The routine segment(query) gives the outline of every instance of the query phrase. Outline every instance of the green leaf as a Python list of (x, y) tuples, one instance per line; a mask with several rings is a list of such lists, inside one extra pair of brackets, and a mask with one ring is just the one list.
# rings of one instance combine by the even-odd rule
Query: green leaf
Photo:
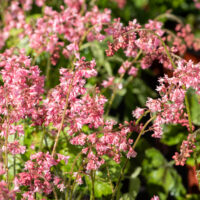
[(145, 157), (142, 163), (142, 167), (143, 169), (142, 173), (146, 180), (149, 193), (150, 193), (152, 197), (155, 193), (159, 195), (161, 200), (163, 199), (163, 200), (167, 198), (168, 194), (172, 196), (177, 197), (184, 196), (186, 192), (185, 188), (182, 184), (182, 182), (181, 178), (174, 168), (172, 167), (172, 163), (167, 161), (164, 157), (159, 151), (154, 148), (150, 148), (145, 151)]
[[(95, 196), (96, 198), (100, 198), (104, 196), (106, 196), (112, 194), (112, 188), (109, 182), (107, 181), (103, 182), (105, 181), (98, 180), (99, 176), (98, 178), (98, 174), (97, 174), (95, 179), (96, 179), (94, 184), (94, 188)], [(90, 191), (91, 193), (92, 185), (91, 178), (87, 176), (85, 176), (86, 184), (87, 184)]]
[(134, 0), (135, 6), (139, 8), (141, 8), (147, 5), (148, 4), (148, 0)]
[(182, 142), (186, 137), (188, 133), (187, 129), (186, 128), (181, 126), (182, 125), (164, 125), (163, 128), (163, 136), (161, 140), (161, 142), (169, 146), (180, 144), (182, 143)]
[[(129, 192), (127, 198), (128, 196), (130, 200), (134, 200), (136, 198), (140, 188), (141, 182), (140, 184), (140, 179), (138, 177), (142, 169), (143, 168), (139, 167), (135, 169), (135, 170), (130, 177), (129, 190)], [(125, 195), (124, 199), (126, 197)]]
[(194, 92), (196, 91), (190, 88), (187, 92), (187, 94), (189, 101), (191, 115), (192, 121), (194, 124), (199, 126), (200, 124), (200, 107), (198, 95)]

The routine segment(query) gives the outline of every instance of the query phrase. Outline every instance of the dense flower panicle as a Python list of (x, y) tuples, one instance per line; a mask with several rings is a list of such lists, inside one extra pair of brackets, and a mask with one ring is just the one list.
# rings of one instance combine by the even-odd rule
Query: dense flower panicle
[(9, 7), (7, 9), (5, 13), (5, 26), (4, 28), (8, 31), (12, 29), (12, 28), (16, 28), (20, 29), (21, 28), (26, 24), (25, 19), (25, 14), (24, 10), (20, 7), (20, 2), (18, 1), (11, 1), (11, 3)]
[[(44, 12), (44, 16), (36, 20), (36, 25), (32, 26), (31, 24), (23, 24), (24, 33), (24, 37), (27, 36), (29, 37), (30, 46), (35, 50), (38, 55), (45, 51), (49, 53), (51, 57), (51, 64), (55, 65), (60, 56), (59, 53), (62, 50), (63, 53), (67, 58), (75, 54), (78, 50), (78, 45), (82, 40), (85, 33), (87, 33), (87, 40), (91, 41), (96, 39), (100, 41), (104, 39), (105, 36), (101, 33), (104, 23), (109, 23), (111, 19), (110, 14), (110, 10), (106, 9), (102, 12), (95, 6), (91, 11), (87, 11), (83, 17), (81, 14), (80, 9), (84, 1), (79, 0), (74, 3), (72, 1), (68, 1), (64, 2), (69, 6), (65, 9), (62, 5), (61, 8), (61, 12), (57, 12), (50, 7), (46, 6)], [(64, 42), (59, 39), (63, 38), (69, 42), (66, 46)], [(88, 26), (93, 28), (89, 30)]]
[[(37, 107), (41, 100), (41, 96), (45, 90), (43, 89), (44, 83), (44, 78), (40, 75), (40, 71), (38, 66), (31, 66), (31, 60), (29, 57), (25, 56), (23, 51), (19, 52), (19, 55), (14, 55), (13, 50), (9, 50), (0, 55), (0, 65), (1, 69), (0, 72), (2, 79), (2, 84), (0, 87), (0, 114), (8, 120), (4, 120), (0, 126), (0, 136), (3, 137), (16, 134), (17, 138), (24, 134), (23, 127), (22, 125), (17, 125), (16, 123), (23, 119), (28, 117), (32, 117), (33, 113), (37, 113)], [(25, 146), (21, 146), (17, 140), (12, 142), (10, 140), (7, 146), (2, 146), (2, 150), (7, 151), (12, 154), (23, 154), (27, 148)]]
[[(94, 109), (90, 115), (95, 117), (96, 114), (93, 115), (97, 109), (93, 107), (89, 108), (86, 103), (91, 106), (95, 102), (100, 105), (105, 103), (105, 98), (100, 98), (99, 99), (97, 95), (93, 100), (89, 95), (83, 96), (81, 99), (80, 96), (86, 94), (86, 89), (85, 87), (86, 79), (96, 75), (97, 73), (95, 69), (94, 70), (95, 65), (95, 61), (87, 62), (83, 59), (85, 58), (81, 58), (80, 60), (75, 63), (75, 71), (71, 72), (67, 69), (60, 69), (60, 73), (61, 75), (60, 80), (60, 84), (55, 88), (50, 91), (48, 98), (44, 101), (44, 105), (46, 108), (46, 125), (52, 123), (57, 129), (60, 125), (62, 115), (66, 102), (66, 96), (68, 92), (70, 92), (68, 100), (69, 108), (66, 113), (66, 120), (63, 126), (66, 126), (66, 123), (70, 123), (73, 133), (73, 129), (77, 131), (85, 124), (89, 124), (91, 117), (85, 118), (85, 116), (89, 115), (88, 110)], [(71, 84), (71, 92), (69, 90)], [(99, 123), (93, 120), (94, 123)], [(101, 107), (98, 109), (103, 109)]]
[(188, 117), (185, 111), (185, 106), (184, 102), (186, 91), (187, 89), (192, 88), (196, 91), (197, 94), (200, 94), (200, 71), (199, 64), (195, 64), (191, 61), (187, 62), (183, 60), (177, 61), (177, 67), (173, 73), (173, 77), (169, 78), (166, 74), (163, 78), (158, 79), (160, 84), (157, 88), (161, 98), (155, 99), (148, 98), (146, 105), (151, 112), (157, 114), (157, 117), (154, 122), (153, 127), (154, 132), (153, 136), (158, 138), (162, 136), (162, 124), (181, 124), (189, 129)]
[(99, 10), (97, 6), (93, 6), (95, 7), (91, 10), (93, 11), (86, 12), (84, 20), (85, 23), (91, 23), (92, 28), (93, 27), (92, 31), (89, 32), (87, 36), (88, 41), (99, 40), (97, 41), (101, 41), (106, 38), (105, 37), (101, 32), (103, 29), (103, 25), (106, 24), (110, 23), (111, 19), (111, 11), (108, 9), (104, 9), (104, 12), (99, 12)]
[(173, 157), (172, 157), (175, 161), (176, 166), (177, 165), (181, 165), (184, 166), (186, 161), (188, 157), (190, 157), (191, 154), (196, 147), (195, 146), (196, 137), (195, 134), (189, 134), (186, 141), (185, 139), (182, 143), (182, 144), (180, 148), (180, 153), (177, 153), (177, 151)]
[[(130, 21), (128, 26), (123, 26), (119, 19), (115, 19), (114, 23), (111, 24), (105, 31), (114, 38), (114, 43), (108, 42), (108, 49), (106, 50), (107, 56), (113, 56), (119, 49), (123, 49), (126, 56), (135, 58), (138, 52), (142, 50), (141, 67), (142, 69), (146, 69), (150, 67), (155, 59), (158, 61), (166, 68), (171, 70), (173, 68), (168, 56), (166, 53), (166, 48), (172, 55), (175, 53), (183, 55), (187, 48), (192, 48), (196, 51), (198, 51), (200, 46), (200, 40), (195, 38), (193, 34), (189, 25), (184, 26), (180, 24), (178, 24), (175, 30), (178, 34), (176, 36), (172, 36), (169, 32), (163, 29), (163, 23), (153, 20), (149, 20), (149, 22), (144, 25), (144, 30), (142, 27), (136, 20)], [(120, 67), (120, 72), (123, 73), (123, 71)], [(166, 43), (164, 48), (163, 43)]]
[(18, 174), (15, 178), (15, 190), (16, 190), (20, 191), (20, 187), (23, 186), (28, 186), (28, 191), (26, 191), (23, 195), (23, 199), (34, 199), (34, 195), (37, 191), (39, 193), (50, 194), (52, 191), (54, 186), (58, 187), (62, 192), (64, 188), (61, 178), (60, 180), (57, 176), (54, 176), (51, 172), (51, 167), (55, 166), (62, 160), (60, 159), (67, 161), (68, 157), (59, 154), (57, 159), (55, 159), (48, 153), (49, 152), (45, 153), (40, 152), (35, 154), (31, 155), (30, 160), (25, 163), (25, 171), (27, 172), (22, 172)]
[(88, 135), (82, 133), (72, 138), (70, 142), (75, 145), (79, 145), (83, 147), (82, 152), (82, 153), (87, 155), (87, 163), (86, 170), (97, 170), (105, 161), (103, 157), (105, 155), (109, 156), (110, 157), (115, 161), (118, 163), (120, 162), (121, 154), (123, 152), (127, 154), (127, 158), (135, 157), (137, 155), (135, 151), (133, 150), (131, 144), (132, 146), (133, 140), (131, 139), (127, 139), (128, 133), (132, 132), (133, 131), (138, 131), (137, 128), (128, 123), (127, 126), (120, 126), (119, 125), (118, 130), (114, 131), (113, 126), (117, 123), (113, 121), (105, 121), (104, 125), (103, 126), (103, 130), (99, 132), (95, 132)]
[(13, 191), (9, 191), (8, 186), (6, 182), (2, 180), (1, 182), (0, 180), (0, 200), (14, 200), (16, 199), (16, 195), (14, 189)]
[[(185, 42), (185, 44), (186, 47), (194, 49), (196, 51), (198, 51), (200, 48), (200, 40), (199, 38), (195, 38), (194, 33), (193, 35), (192, 30), (189, 24), (188, 24), (185, 26), (184, 26), (180, 24), (179, 24), (176, 26), (177, 38), (181, 38), (182, 42), (181, 41), (182, 45), (184, 45)], [(179, 43), (176, 47), (179, 49), (180, 48), (179, 45), (181, 46), (180, 42)], [(185, 52), (178, 51), (181, 52), (182, 54)], [(183, 40), (184, 42), (183, 44)]]
[(1, 69), (0, 73), (2, 77), (3, 84), (0, 88), (1, 98), (0, 110), (1, 114), (6, 114), (7, 116), (9, 106), (14, 111), (9, 113), (10, 119), (12, 119), (11, 122), (16, 122), (20, 119), (25, 117), (31, 115), (36, 106), (39, 102), (44, 91), (43, 87), (44, 85), (44, 77), (40, 76), (40, 71), (38, 66), (31, 66), (31, 60), (22, 53), (18, 56), (14, 55), (10, 56), (9, 54), (12, 52), (6, 52), (0, 55), (0, 59), (1, 59), (0, 63)]
[[(110, 10), (106, 9), (102, 12), (99, 11), (98, 7), (94, 6), (91, 11), (86, 11), (86, 5), (83, 0), (75, 1), (65, 1), (68, 7), (61, 6), (61, 10), (62, 11), (58, 12), (47, 6), (44, 6), (44, 16), (30, 22), (26, 22), (25, 17), (27, 13), (24, 12), (32, 9), (33, 0), (22, 0), (18, 1), (11, 1), (10, 6), (6, 9), (5, 14), (4, 22), (5, 26), (3, 27), (2, 34), (0, 31), (0, 50), (4, 45), (6, 40), (9, 36), (9, 31), (14, 28), (22, 30), (20, 34), (19, 33), (20, 38), (24, 38), (28, 36), (29, 40), (29, 44), (32, 49), (34, 49), (37, 54), (40, 54), (45, 51), (50, 54), (51, 58), (51, 63), (55, 65), (60, 56), (60, 52), (63, 51), (63, 54), (67, 57), (74, 55), (74, 51), (71, 49), (70, 51), (70, 45), (78, 45), (81, 41), (85, 33), (87, 33), (87, 38), (90, 42), (95, 39), (102, 41), (105, 36), (101, 32), (103, 29), (103, 24), (110, 22), (111, 18), (111, 14)], [(36, 0), (36, 5), (40, 7), (44, 5), (45, 0)], [(81, 9), (83, 5), (86, 14), (82, 16)], [(66, 47), (64, 41), (67, 41)], [(89, 28), (94, 27), (91, 29)]]
[[(115, 19), (114, 23), (104, 30), (109, 34), (113, 36), (114, 42), (112, 43), (108, 42), (108, 49), (106, 50), (107, 56), (113, 56), (120, 48), (124, 50), (125, 55), (129, 57), (135, 57), (139, 52), (139, 50), (143, 52), (144, 56), (141, 60), (141, 66), (143, 70), (150, 67), (154, 60), (157, 60), (164, 65), (163, 66), (172, 70), (172, 66), (167, 56), (164, 48), (160, 38), (165, 41), (164, 33), (166, 32), (162, 28), (163, 24), (161, 22), (150, 20), (145, 26), (144, 30), (140, 24), (138, 24), (136, 20), (130, 21), (128, 26), (123, 26), (119, 19)], [(168, 49), (168, 51), (173, 52), (174, 47)]]
[[(41, 148), (44, 140), (52, 133), (52, 138), (56, 137), (52, 155), (48, 152), (39, 152), (31, 155), (29, 160), (25, 163), (25, 169), (14, 178), (14, 190), (10, 191), (6, 182), (0, 181), (0, 200), (16, 199), (16, 193), (20, 193), (23, 200), (34, 200), (37, 193), (47, 196), (53, 192), (55, 186), (61, 193), (66, 189), (66, 185), (61, 177), (53, 173), (53, 168), (63, 161), (67, 166), (69, 157), (56, 152), (60, 130), (72, 145), (77, 145), (83, 160), (81, 170), (70, 174), (75, 178), (75, 183), (83, 184), (82, 175), (88, 175), (91, 170), (101, 170), (101, 166), (105, 164), (107, 158), (113, 159), (116, 163), (120, 163), (121, 158), (124, 154), (128, 159), (136, 157), (135, 145), (134, 140), (130, 138), (132, 133), (140, 133), (138, 138), (146, 131), (150, 130), (154, 132), (152, 136), (156, 138), (162, 138), (162, 128), (163, 124), (181, 124), (189, 129), (188, 115), (186, 111), (185, 100), (186, 91), (191, 87), (200, 96), (200, 64), (195, 64), (191, 61), (187, 62), (183, 60), (176, 61), (177, 68), (173, 69), (171, 61), (177, 59), (177, 55), (183, 55), (188, 47), (196, 50), (200, 50), (200, 41), (195, 38), (189, 25), (184, 26), (179, 24), (175, 27), (176, 35), (171, 34), (163, 28), (163, 23), (155, 20), (150, 20), (143, 26), (135, 20), (131, 21), (125, 27), (118, 18), (111, 24), (111, 12), (108, 8), (101, 11), (97, 6), (89, 7), (85, 0), (65, 0), (59, 11), (47, 6), (44, 0), (13, 0), (8, 3), (0, 32), (0, 50), (4, 47), (6, 41), (9, 37), (12, 29), (16, 29), (20, 32), (19, 37), (26, 40), (33, 53), (39, 56), (43, 53), (49, 56), (52, 65), (56, 65), (62, 53), (65, 58), (73, 61), (71, 68), (60, 68), (60, 83), (54, 88), (47, 91), (47, 97), (43, 100), (44, 90), (44, 77), (40, 75), (40, 70), (38, 66), (32, 66), (30, 58), (26, 56), (25, 50), (19, 50), (15, 56), (15, 49), (9, 49), (0, 55), (0, 74), (1, 78), (0, 93), (0, 136), (5, 143), (1, 145), (0, 152), (4, 154), (6, 164), (0, 163), (0, 174), (10, 181), (6, 170), (11, 167), (7, 154), (12, 154), (14, 158), (14, 172), (15, 170), (15, 154), (25, 154), (26, 147), (21, 145), (17, 139), (24, 135), (24, 128), (20, 121), (27, 119), (48, 131), (41, 138)], [(113, 42), (108, 42), (107, 56), (113, 56), (120, 48), (127, 57), (119, 68), (118, 73), (121, 79), (127, 74), (133, 77), (137, 76), (138, 70), (134, 65), (140, 62), (141, 69), (147, 69), (156, 60), (168, 69), (173, 70), (173, 77), (165, 76), (159, 79), (159, 85), (156, 89), (160, 95), (158, 99), (147, 98), (146, 108), (136, 108), (131, 114), (138, 120), (119, 124), (114, 120), (106, 120), (104, 114), (104, 108), (108, 100), (101, 93), (100, 89), (96, 86), (89, 88), (90, 83), (87, 79), (97, 76), (96, 64), (94, 60), (88, 61), (82, 55), (82, 43), (86, 41), (90, 42), (95, 40), (102, 41), (107, 35), (112, 36)], [(187, 140), (183, 141), (180, 152), (173, 155), (176, 165), (184, 165), (186, 160), (195, 149), (195, 134), (189, 134)], [(114, 77), (110, 77), (101, 84), (104, 88), (121, 89), (123, 85)], [(42, 14), (30, 20), (26, 18), (27, 11), (32, 14), (32, 5), (41, 7)], [(152, 117), (152, 126), (147, 130), (142, 123), (138, 125), (143, 116), (149, 112)], [(124, 8), (127, 0), (114, 0), (118, 5), (120, 9)], [(37, 151), (38, 146), (34, 147), (35, 142), (31, 141), (30, 150)], [(153, 196), (150, 200), (159, 200), (159, 196)], [(193, 0), (197, 5), (197, 0)]]
[[(8, 143), (8, 147), (6, 148), (8, 148), (8, 152), (12, 154), (12, 155), (19, 154), (24, 154), (26, 149), (26, 147), (25, 146), (21, 146), (19, 143), (19, 141), (16, 141), (15, 139), (15, 141)], [(3, 152), (5, 150), (5, 146), (3, 146), (2, 148)]]
[[(107, 101), (104, 96), (101, 96), (97, 87), (93, 92), (85, 88), (86, 79), (96, 75), (95, 66), (95, 62), (86, 62), (83, 57), (82, 59), (75, 63), (75, 71), (71, 72), (66, 69), (61, 69), (60, 72), (61, 73), (60, 84), (50, 92), (47, 99), (44, 104), (47, 112), (46, 119), (46, 125), (52, 123), (58, 129), (60, 126), (61, 119), (66, 102), (66, 96), (71, 83), (72, 85), (68, 100), (68, 105), (64, 120), (63, 128), (68, 126), (66, 132), (71, 137), (70, 144), (82, 146), (83, 150), (83, 154), (86, 154), (87, 160), (86, 170), (97, 170), (105, 162), (102, 156), (107, 155), (113, 158), (116, 162), (120, 162), (121, 152), (126, 152), (128, 158), (136, 156), (136, 152), (131, 148), (132, 141), (127, 139), (127, 134), (133, 130), (129, 127), (119, 128), (119, 131), (113, 131), (114, 122), (104, 121), (103, 115), (104, 113), (104, 105)], [(91, 133), (88, 135), (82, 132), (82, 128), (85, 124), (91, 129), (96, 129), (96, 132)], [(99, 133), (98, 128), (102, 128), (104, 129)]]

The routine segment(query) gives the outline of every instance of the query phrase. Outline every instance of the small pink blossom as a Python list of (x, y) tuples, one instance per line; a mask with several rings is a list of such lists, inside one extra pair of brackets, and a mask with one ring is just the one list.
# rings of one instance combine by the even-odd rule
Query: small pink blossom
[(136, 108), (132, 113), (133, 116), (137, 119), (143, 115), (145, 110), (142, 108)]
[(159, 197), (154, 195), (151, 199), (152, 200), (159, 200)]

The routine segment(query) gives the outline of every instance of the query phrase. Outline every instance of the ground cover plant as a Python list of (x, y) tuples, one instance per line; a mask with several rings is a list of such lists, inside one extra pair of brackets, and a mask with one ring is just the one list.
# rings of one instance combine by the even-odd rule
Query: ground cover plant
[[(199, 141), (200, 109), (199, 101), (200, 91), (200, 64), (198, 59), (200, 44), (198, 25), (199, 0), (190, 1), (180, 0), (174, 2), (166, 0), (157, 1), (93, 0), (89, 1), (83, 0), (34, 0), (0, 0), (0, 131), (0, 200), (17, 199), (31, 200), (38, 199), (63, 199), (67, 200), (80, 199), (118, 199), (122, 200), (147, 199), (155, 200), (176, 199), (200, 199), (199, 180), (200, 145)], [(181, 8), (184, 16), (181, 16)]]

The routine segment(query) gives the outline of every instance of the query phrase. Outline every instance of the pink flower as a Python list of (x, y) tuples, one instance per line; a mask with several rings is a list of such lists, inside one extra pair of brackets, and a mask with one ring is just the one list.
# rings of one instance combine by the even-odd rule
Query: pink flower
[(134, 67), (131, 67), (128, 73), (130, 75), (137, 76), (138, 69)]
[(151, 199), (152, 200), (159, 200), (159, 197), (154, 195)]
[(143, 114), (145, 110), (142, 108), (136, 108), (132, 113), (132, 114), (137, 120), (142, 114), (143, 116)]
[(185, 165), (185, 163), (188, 157), (190, 157), (190, 155), (196, 147), (195, 146), (196, 136), (193, 134), (189, 134), (186, 141), (185, 139), (182, 143), (180, 150), (180, 154), (176, 152), (175, 154), (172, 158), (175, 160), (175, 164), (178, 165), (183, 165), (181, 166)]
[(11, 190), (9, 192), (8, 186), (6, 182), (2, 180), (1, 182), (0, 180), (0, 199), (3, 200), (9, 199), (14, 200), (16, 199), (16, 196), (15, 191)]
[[(26, 150), (26, 147), (24, 146), (20, 146), (19, 141), (14, 140), (16, 141), (8, 143), (8, 148), (7, 146), (8, 149), (8, 153), (9, 151), (12, 155), (19, 154), (24, 154)], [(5, 146), (4, 147), (3, 145), (2, 150), (5, 151)]]
[(114, 77), (109, 77), (107, 82), (105, 79), (102, 84), (102, 85), (104, 88), (108, 88), (108, 87), (113, 85), (114, 83)]

